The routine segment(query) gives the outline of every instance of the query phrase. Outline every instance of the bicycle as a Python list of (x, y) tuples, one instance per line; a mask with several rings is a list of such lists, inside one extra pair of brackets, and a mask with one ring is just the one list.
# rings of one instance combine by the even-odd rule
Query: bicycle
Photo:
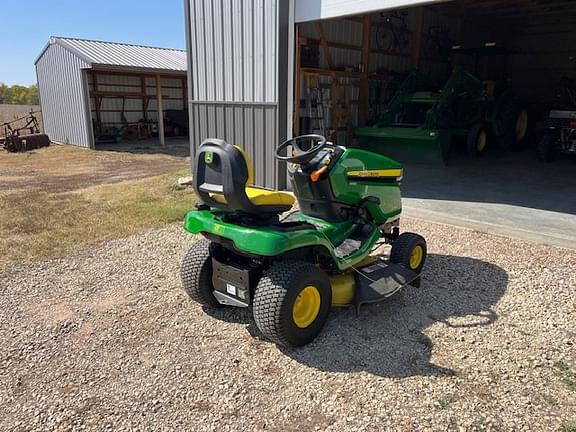
[(380, 15), (384, 20), (378, 26), (376, 30), (376, 44), (379, 49), (384, 51), (407, 52), (410, 45), (410, 31), (406, 22), (406, 18), (409, 13), (394, 11), (390, 13), (381, 13)]
[(424, 55), (428, 58), (439, 58), (444, 62), (448, 62), (452, 48), (454, 44), (454, 41), (448, 28), (442, 25), (430, 26), (425, 34), (424, 49)]

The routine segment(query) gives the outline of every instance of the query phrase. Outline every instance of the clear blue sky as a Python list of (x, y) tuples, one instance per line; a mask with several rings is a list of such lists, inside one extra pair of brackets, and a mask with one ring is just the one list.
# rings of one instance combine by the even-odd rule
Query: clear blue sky
[(1, 1), (0, 48), (0, 81), (10, 85), (16, 84), (27, 85), (36, 83), (34, 61), (51, 36), (64, 36), (185, 49), (183, 0), (144, 1), (140, 0), (42, 0), (20, 1)]

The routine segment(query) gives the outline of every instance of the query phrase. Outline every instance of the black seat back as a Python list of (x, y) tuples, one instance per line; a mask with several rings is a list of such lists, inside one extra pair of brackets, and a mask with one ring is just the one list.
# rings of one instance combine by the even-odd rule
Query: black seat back
[[(249, 168), (241, 151), (237, 148), (220, 139), (209, 138), (203, 141), (196, 154), (193, 184), (196, 192), (203, 202), (211, 207), (232, 211), (237, 210), (249, 213), (259, 213), (258, 208), (252, 204), (246, 195), (245, 188), (249, 179)], [(223, 197), (225, 203), (217, 201), (213, 198), (215, 194)]]
[[(196, 192), (203, 204), (224, 210), (241, 212), (258, 217), (266, 217), (283, 212), (289, 209), (292, 205), (255, 205), (251, 202), (246, 193), (246, 188), (251, 180), (251, 167), (247, 158), (241, 149), (220, 139), (209, 138), (203, 141), (196, 154), (193, 175), (193, 184)], [(215, 196), (224, 197), (218, 200), (214, 199)]]

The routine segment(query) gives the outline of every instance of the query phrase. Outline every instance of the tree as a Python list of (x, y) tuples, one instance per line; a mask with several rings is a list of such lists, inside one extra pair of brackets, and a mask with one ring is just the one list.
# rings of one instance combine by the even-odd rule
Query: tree
[(0, 83), (0, 104), (9, 104), (32, 105), (38, 105), (39, 101), (37, 85), (25, 86), (18, 85), (8, 86), (4, 83)]

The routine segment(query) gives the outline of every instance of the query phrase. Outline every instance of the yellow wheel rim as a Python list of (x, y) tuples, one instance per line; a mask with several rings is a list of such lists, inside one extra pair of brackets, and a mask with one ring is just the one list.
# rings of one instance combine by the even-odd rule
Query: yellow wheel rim
[(292, 314), (294, 323), (300, 328), (307, 328), (316, 318), (320, 310), (321, 302), (321, 298), (318, 289), (314, 286), (306, 286), (298, 295), (292, 307)]
[(486, 132), (487, 131), (481, 130), (478, 136), (477, 145), (477, 149), (478, 153), (480, 153), (484, 150), (486, 146), (487, 136)]
[(418, 245), (412, 250), (412, 251), (409, 262), (409, 265), (412, 270), (414, 270), (418, 268), (422, 262), (423, 257), (424, 253), (422, 246)]
[(516, 137), (517, 141), (521, 141), (525, 136), (527, 131), (528, 125), (528, 115), (526, 111), (522, 111), (519, 115), (517, 119), (516, 126)]

